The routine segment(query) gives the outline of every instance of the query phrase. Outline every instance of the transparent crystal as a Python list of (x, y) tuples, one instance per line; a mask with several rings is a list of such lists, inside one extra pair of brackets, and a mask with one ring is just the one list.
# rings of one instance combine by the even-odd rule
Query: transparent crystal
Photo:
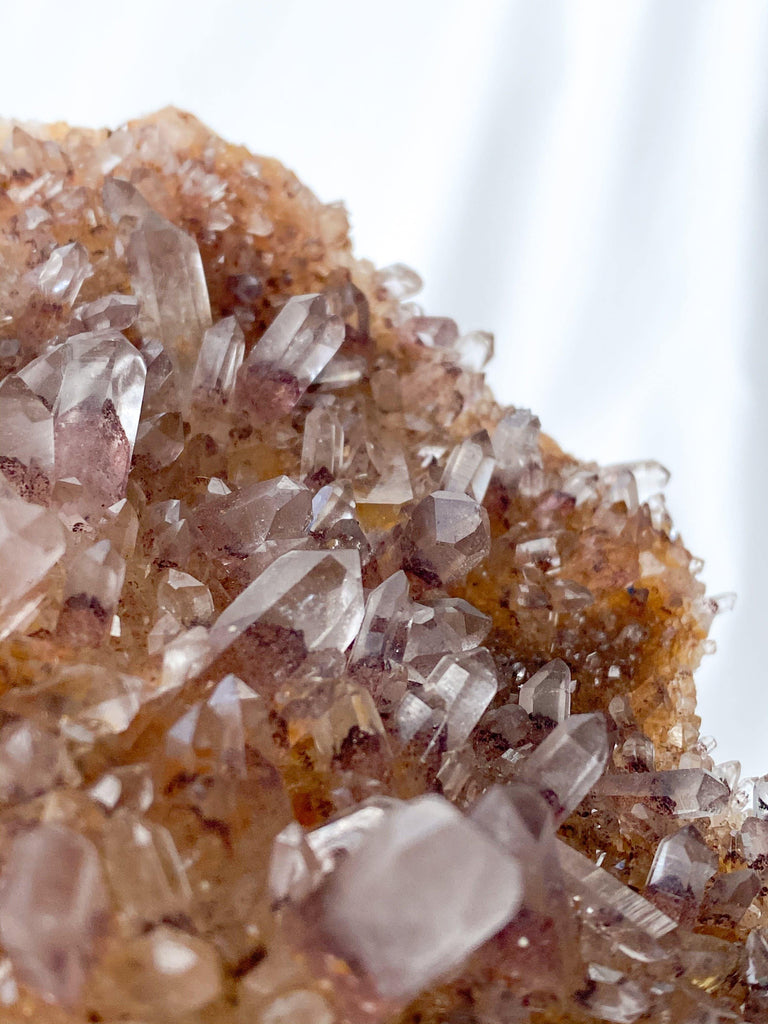
[(124, 497), (142, 403), (146, 371), (139, 352), (119, 332), (104, 331), (77, 335), (26, 365), (17, 377), (53, 411), (55, 479), (74, 479), (79, 483), (84, 505), (110, 505)]
[(158, 584), (157, 592), (158, 608), (162, 611), (171, 615), (184, 629), (197, 625), (210, 625), (214, 614), (214, 603), (209, 589), (199, 580), (189, 574), (172, 568), (164, 571)]
[(214, 947), (207, 941), (167, 924), (163, 924), (123, 945), (120, 967), (117, 972), (117, 982), (113, 996), (120, 1013), (145, 1014), (150, 1013), (158, 1019), (187, 1019), (218, 998), (222, 990), (222, 971), (219, 957)]
[(195, 365), (192, 381), (193, 395), (202, 399), (211, 396), (219, 396), (225, 401), (232, 397), (235, 386), (237, 374), (243, 361), (245, 349), (245, 340), (243, 332), (234, 316), (224, 318), (205, 331)]
[(3, 493), (0, 489), (0, 577), (2, 584), (0, 591), (0, 639), (29, 621), (44, 595), (38, 587), (65, 552), (65, 535), (58, 518), (46, 509), (29, 504), (12, 494)]
[(55, 734), (41, 728), (32, 721), (22, 719), (8, 722), (0, 730), (0, 801), (7, 805), (19, 803), (44, 793), (67, 779), (73, 781), (78, 777), (69, 763), (62, 741)]
[(550, 804), (557, 823), (561, 822), (576, 808), (595, 785), (603, 773), (608, 759), (609, 751), (605, 719), (601, 713), (590, 713), (570, 716), (556, 727), (540, 744), (524, 762), (519, 777), (534, 786), (544, 795)]
[(595, 794), (626, 800), (643, 801), (665, 806), (678, 818), (693, 818), (720, 813), (726, 808), (731, 793), (727, 786), (708, 772), (700, 769), (676, 769), (658, 772), (607, 773), (595, 787)]
[(462, 335), (459, 339), (456, 346), (457, 355), (460, 363), (463, 367), (476, 372), (482, 371), (493, 357), (495, 345), (494, 335), (490, 332), (482, 330), (475, 330)]
[(248, 690), (244, 683), (234, 675), (229, 674), (218, 683), (207, 700), (194, 704), (169, 730), (166, 740), (166, 753), (171, 763), (180, 765), (190, 771), (220, 771), (244, 778), (246, 774), (245, 749), (245, 735), (241, 702)]
[(493, 435), (493, 447), (498, 467), (505, 478), (511, 482), (518, 480), (524, 474), (541, 466), (541, 455), (539, 445), (540, 421), (529, 410), (521, 409), (507, 414), (498, 424)]
[(242, 400), (261, 422), (270, 422), (290, 411), (340, 347), (344, 339), (344, 323), (335, 312), (332, 302), (320, 293), (291, 297), (267, 330), (251, 351), (238, 374), (238, 387)]
[(370, 660), (387, 664), (391, 662), (402, 662), (408, 642), (413, 613), (413, 607), (410, 599), (408, 580), (404, 572), (398, 571), (369, 593), (366, 602), (364, 619), (351, 653), (351, 663)]
[(464, 576), (487, 556), (490, 548), (490, 538), (488, 514), (475, 500), (466, 495), (447, 491), (436, 491), (422, 500), (413, 510), (407, 533), (409, 566), (435, 585), (452, 582)]
[(307, 650), (330, 648), (344, 651), (356, 636), (363, 620), (364, 608), (360, 560), (357, 551), (339, 550), (333, 552), (291, 551), (279, 557), (233, 601), (217, 620), (211, 632), (211, 643), (215, 649), (223, 650), (250, 625), (258, 621), (280, 625), (302, 633)]
[(483, 430), (466, 439), (454, 448), (447, 462), (440, 484), (440, 490), (465, 492), (472, 496), (477, 502), (482, 503), (495, 467), (493, 448), (487, 431)]
[(82, 836), (62, 826), (42, 824), (16, 837), (8, 850), (0, 893), (0, 938), (21, 980), (48, 999), (67, 1005), (75, 1003), (81, 991), (107, 906), (99, 858), (94, 845)]
[(271, 480), (255, 483), (226, 495), (211, 495), (195, 511), (195, 522), (213, 553), (219, 557), (233, 557), (242, 559), (253, 553), (264, 541), (286, 538), (298, 538), (305, 534), (310, 521), (312, 498), (311, 492), (302, 484), (282, 476)]
[(706, 884), (716, 873), (718, 865), (718, 854), (709, 848), (694, 825), (687, 825), (676, 832), (663, 838), (658, 845), (648, 877), (645, 891), (664, 912), (675, 919), (690, 924), (696, 919)]
[(701, 918), (711, 921), (721, 926), (737, 926), (761, 889), (760, 877), (756, 872), (748, 868), (743, 868), (726, 873), (717, 874), (711, 886), (706, 890), (700, 914)]
[(377, 274), (377, 284), (390, 298), (400, 301), (412, 298), (422, 290), (423, 283), (419, 275), (409, 267), (401, 263), (395, 263), (379, 270)]
[(344, 443), (344, 431), (339, 419), (332, 409), (317, 406), (308, 412), (305, 420), (301, 461), (301, 477), (305, 478), (324, 469), (333, 476), (337, 475), (342, 463)]
[(110, 888), (124, 922), (137, 932), (165, 918), (169, 919), (188, 910), (191, 893), (184, 869), (170, 833), (161, 825), (143, 819), (129, 811), (118, 811), (110, 819), (103, 832), (104, 861)]
[(133, 290), (140, 303), (139, 329), (143, 337), (158, 339), (173, 362), (182, 409), (186, 409), (194, 370), (204, 333), (212, 324), (210, 305), (204, 270), (197, 244), (191, 236), (155, 212), (131, 184), (114, 179), (107, 179), (104, 189), (105, 205), (116, 224), (127, 217), (134, 226), (129, 235), (127, 249)]
[(755, 928), (749, 934), (746, 941), (746, 950), (748, 961), (747, 972), (747, 980), (749, 984), (763, 988), (768, 988), (768, 928)]
[(666, 958), (668, 953), (656, 945), (656, 941), (677, 927), (677, 922), (665, 914), (649, 901), (577, 850), (558, 839), (558, 854), (561, 866), (569, 884), (582, 899), (581, 919), (607, 935), (609, 939), (630, 956), (641, 961)]
[(517, 913), (523, 898), (521, 871), (515, 859), (505, 854), (494, 841), (439, 796), (424, 796), (388, 811), (355, 851), (343, 859), (330, 877), (323, 905), (322, 927), (342, 956), (368, 974), (380, 995), (397, 1001), (411, 997), (465, 958), (473, 950), (499, 930)]
[(134, 324), (139, 314), (139, 302), (136, 295), (117, 293), (108, 294), (90, 302), (77, 307), (73, 312), (73, 321), (80, 328), (71, 333), (78, 333), (111, 330), (124, 331)]
[(450, 751), (462, 747), (477, 724), (496, 693), (498, 686), (495, 664), (487, 649), (479, 649), (457, 655), (447, 655), (441, 659), (419, 689), (419, 695), (424, 702), (433, 709), (432, 723), (435, 731), (430, 746), (434, 745), (444, 734), (445, 750)]
[(85, 279), (93, 273), (87, 251), (78, 241), (54, 249), (46, 261), (35, 269), (34, 273), (37, 289), (48, 301), (64, 305), (73, 304)]
[(426, 660), (445, 654), (474, 650), (483, 642), (491, 628), (491, 618), (460, 598), (436, 598), (427, 605), (420, 605), (415, 613), (404, 656), (404, 661), (422, 666)]
[(519, 688), (519, 705), (531, 715), (538, 715), (556, 722), (562, 722), (570, 715), (570, 696), (575, 686), (568, 665), (561, 659), (555, 659), (544, 666)]

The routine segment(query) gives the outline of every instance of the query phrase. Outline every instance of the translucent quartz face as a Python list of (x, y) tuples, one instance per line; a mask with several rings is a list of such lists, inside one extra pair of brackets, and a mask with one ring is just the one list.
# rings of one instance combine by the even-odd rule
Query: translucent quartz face
[(734, 762), (718, 765), (698, 734), (693, 677), (712, 618), (730, 599), (708, 597), (663, 505), (667, 471), (651, 460), (602, 468), (564, 455), (529, 410), (497, 406), (483, 374), (494, 338), (418, 307), (419, 276), (399, 263), (379, 271), (352, 256), (344, 207), (322, 204), (282, 165), (226, 143), (190, 116), (170, 109), (110, 132), (0, 125), (0, 1005), (2, 1024), (387, 1024), (515, 1024), (762, 1021), (768, 1019), (768, 781), (745, 785)]

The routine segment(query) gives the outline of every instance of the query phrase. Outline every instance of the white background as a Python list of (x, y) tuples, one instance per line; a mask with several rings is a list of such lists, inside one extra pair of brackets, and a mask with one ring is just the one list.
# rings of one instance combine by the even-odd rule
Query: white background
[(494, 330), (498, 354), (490, 376), (500, 399), (534, 408), (547, 431), (578, 456), (607, 462), (655, 456), (674, 472), (668, 502), (690, 549), (706, 557), (705, 579), (711, 591), (737, 590), (737, 610), (715, 626), (719, 650), (698, 675), (704, 732), (718, 735), (720, 759), (741, 758), (746, 775), (768, 772), (768, 674), (765, 670), (766, 505), (768, 249), (768, 4), (763, 0), (350, 0), (85, 3), (79, 0), (0, 1), (0, 116), (109, 126), (172, 102), (191, 110), (228, 138), (284, 160), (326, 200), (344, 198), (351, 213), (357, 251), (382, 265), (400, 259), (418, 268), (428, 282), (423, 300), (430, 312), (453, 315), (462, 327)]

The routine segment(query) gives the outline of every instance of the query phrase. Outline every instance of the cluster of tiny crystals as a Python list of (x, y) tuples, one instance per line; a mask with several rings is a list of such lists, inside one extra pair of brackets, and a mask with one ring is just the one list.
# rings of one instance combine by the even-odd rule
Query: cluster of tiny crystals
[(695, 713), (694, 669), (708, 648), (709, 624), (731, 599), (708, 597), (664, 507), (665, 469), (653, 461), (598, 467), (563, 454), (528, 410), (498, 406), (484, 382), (493, 337), (426, 314), (413, 300), (421, 281), (400, 263), (381, 270), (352, 256), (344, 207), (322, 204), (282, 165), (220, 140), (191, 116), (169, 109), (111, 132), (0, 123), (0, 1020), (5, 1024), (520, 1024), (526, 1022), (712, 1024), (768, 1021), (768, 780), (741, 780), (738, 762), (716, 764)]

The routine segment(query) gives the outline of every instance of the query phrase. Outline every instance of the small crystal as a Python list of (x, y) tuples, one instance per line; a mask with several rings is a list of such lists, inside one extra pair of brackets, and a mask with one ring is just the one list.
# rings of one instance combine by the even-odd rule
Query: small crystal
[(61, 783), (66, 776), (74, 770), (69, 766), (61, 741), (50, 732), (42, 730), (33, 722), (26, 720), (10, 721), (0, 729), (0, 801), (7, 805), (24, 801), (41, 794)]
[(608, 741), (604, 716), (599, 713), (571, 715), (557, 726), (523, 763), (520, 778), (536, 787), (548, 800), (558, 824), (576, 808), (595, 785), (603, 773), (609, 756)]
[(44, 264), (35, 269), (35, 277), (38, 290), (48, 301), (71, 306), (75, 300), (84, 280), (93, 273), (87, 252), (80, 243), (74, 242), (54, 249)]
[(67, 573), (64, 595), (65, 601), (59, 621), (58, 630), (60, 636), (66, 634), (73, 643), (95, 643), (109, 630), (112, 616), (119, 602), (126, 571), (125, 561), (112, 546), (108, 540), (102, 540), (78, 553)]
[(244, 362), (238, 374), (240, 397), (259, 421), (270, 422), (290, 411), (340, 347), (344, 339), (344, 324), (324, 295), (316, 294), (291, 297)]
[(746, 951), (748, 959), (747, 980), (749, 984), (763, 988), (768, 988), (768, 928), (755, 928), (749, 934), (746, 941)]
[(158, 1019), (184, 1018), (201, 1010), (220, 995), (222, 987), (221, 967), (218, 955), (210, 943), (169, 925), (163, 924), (144, 935), (125, 944), (114, 994), (122, 1013), (151, 1014)]
[(490, 544), (489, 522), (487, 511), (468, 495), (445, 491), (435, 491), (420, 502), (413, 510), (408, 529), (408, 539), (413, 553), (409, 556), (409, 566), (438, 585), (462, 578), (488, 555)]
[(387, 664), (391, 662), (403, 662), (413, 615), (412, 604), (410, 600), (408, 580), (404, 572), (399, 571), (388, 578), (367, 596), (364, 619), (352, 650), (351, 663), (370, 659)]
[(718, 856), (704, 842), (700, 834), (693, 825), (689, 825), (670, 835), (664, 837), (658, 845), (646, 884), (646, 892), (670, 917), (691, 924), (696, 918), (707, 882), (717, 872)]
[(301, 462), (301, 476), (305, 478), (325, 469), (332, 476), (337, 475), (342, 462), (344, 442), (344, 431), (339, 419), (332, 410), (317, 406), (308, 413), (305, 420)]
[(423, 283), (419, 275), (409, 267), (401, 263), (396, 263), (377, 271), (377, 281), (379, 288), (383, 289), (389, 297), (397, 301), (401, 301), (412, 298), (422, 290)]
[(98, 855), (95, 848), (87, 839), (61, 826), (43, 824), (17, 837), (10, 846), (2, 877), (0, 896), (0, 937), (21, 979), (48, 999), (67, 1005), (77, 1001), (94, 949), (94, 944), (106, 911), (106, 901)]
[(334, 1024), (334, 1016), (327, 1003), (319, 993), (306, 990), (297, 990), (280, 997), (272, 1002), (260, 1015), (261, 1024)]
[(633, 801), (645, 801), (680, 818), (696, 818), (705, 815), (715, 815), (725, 809), (730, 795), (728, 787), (708, 772), (698, 769), (678, 769), (658, 772), (607, 773), (596, 785), (594, 792), (598, 795)]
[(110, 820), (103, 833), (104, 857), (110, 889), (122, 915), (137, 932), (164, 918), (170, 918), (187, 910), (191, 894), (182, 863), (170, 834), (166, 828), (124, 811), (118, 811)]
[(538, 468), (541, 464), (541, 457), (539, 445), (540, 421), (528, 410), (522, 409), (508, 414), (499, 422), (493, 435), (493, 447), (498, 466), (505, 478), (513, 482), (532, 469)]
[(555, 659), (542, 668), (520, 687), (519, 696), (519, 705), (531, 715), (538, 715), (556, 722), (562, 722), (570, 715), (570, 695), (576, 684), (572, 681), (568, 665), (560, 659)]
[(475, 330), (462, 335), (457, 342), (457, 354), (461, 365), (476, 372), (482, 371), (493, 357), (495, 345), (494, 335), (490, 332), (482, 330)]
[(720, 925), (731, 926), (738, 925), (761, 888), (760, 876), (748, 867), (730, 872), (717, 874), (712, 884), (706, 891), (700, 914), (701, 918)]
[(455, 447), (448, 460), (440, 484), (440, 490), (465, 492), (471, 495), (477, 502), (482, 503), (495, 467), (495, 460), (489, 434), (483, 430), (471, 436)]
[(449, 751), (459, 749), (466, 741), (495, 695), (498, 685), (494, 661), (487, 650), (481, 649), (456, 655), (447, 655), (441, 659), (419, 689), (420, 699), (433, 709), (432, 723), (434, 731), (430, 746), (444, 736), (445, 749)]
[(221, 320), (205, 331), (195, 366), (192, 381), (193, 393), (196, 399), (203, 399), (212, 395), (220, 396), (224, 401), (229, 400), (233, 393), (238, 372), (243, 361), (245, 349), (245, 341), (243, 332), (234, 316), (229, 316)]
[(387, 812), (361, 845), (344, 859), (331, 875), (323, 906), (323, 929), (343, 956), (368, 974), (381, 997), (397, 1000), (409, 998), (466, 957), (474, 949), (499, 930), (517, 913), (523, 897), (520, 870), (514, 858), (504, 854), (496, 844), (441, 797), (424, 796)]
[(172, 568), (164, 571), (158, 584), (157, 594), (158, 606), (160, 610), (173, 616), (178, 623), (186, 629), (196, 625), (209, 625), (213, 618), (214, 606), (210, 591), (204, 584), (189, 574)]
[(80, 306), (73, 311), (73, 318), (80, 328), (72, 333), (90, 332), (110, 330), (123, 331), (132, 326), (139, 314), (139, 303), (137, 297), (129, 294), (112, 293)]

